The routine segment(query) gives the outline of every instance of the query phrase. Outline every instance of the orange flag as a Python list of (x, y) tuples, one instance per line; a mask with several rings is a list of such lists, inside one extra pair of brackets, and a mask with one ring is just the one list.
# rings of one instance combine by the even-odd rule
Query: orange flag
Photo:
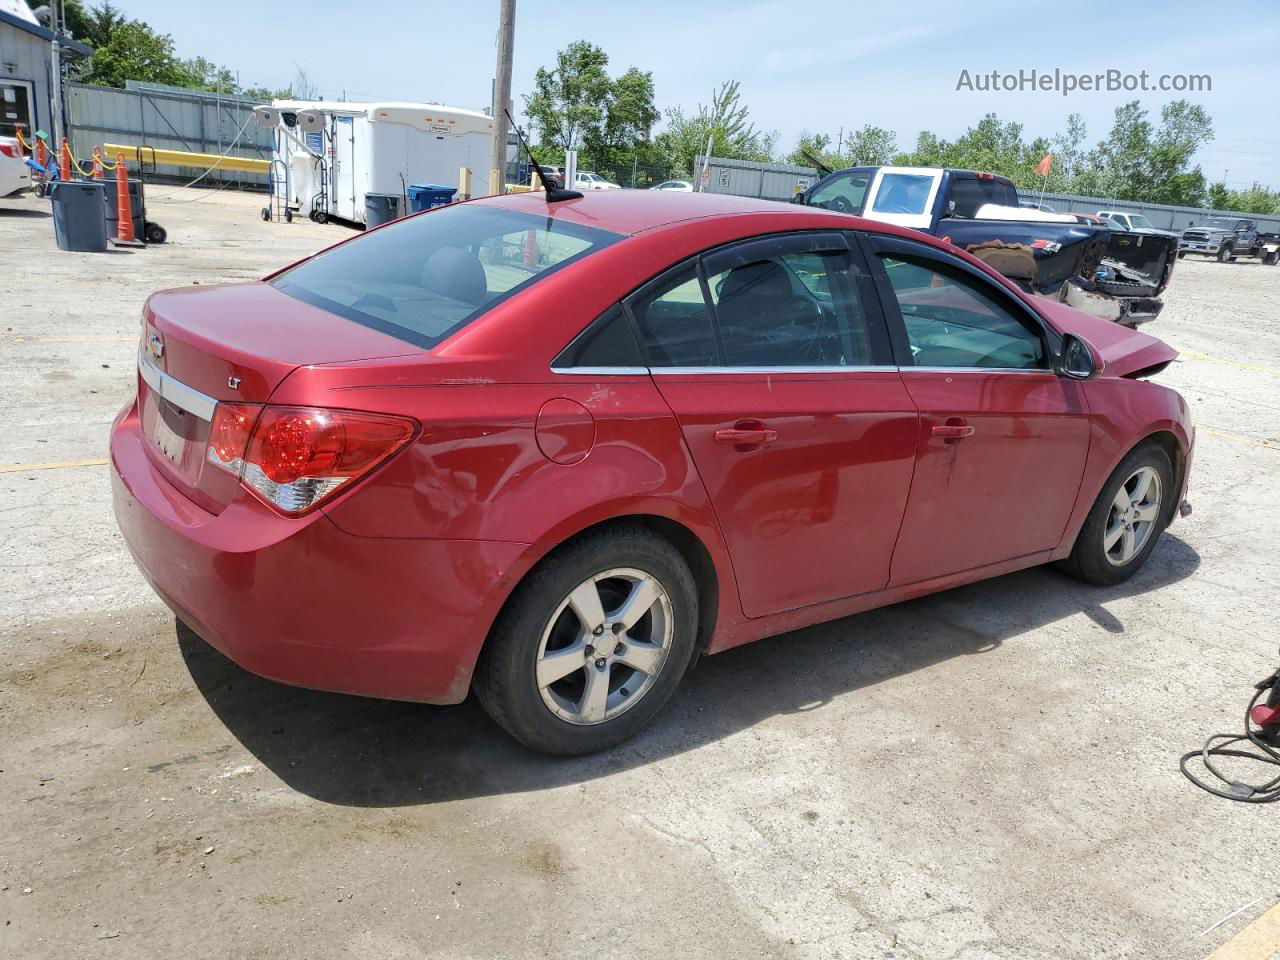
[(1051, 153), (1047, 153), (1042, 159), (1039, 164), (1035, 169), (1035, 173), (1043, 177), (1047, 177), (1049, 175), (1053, 158)]

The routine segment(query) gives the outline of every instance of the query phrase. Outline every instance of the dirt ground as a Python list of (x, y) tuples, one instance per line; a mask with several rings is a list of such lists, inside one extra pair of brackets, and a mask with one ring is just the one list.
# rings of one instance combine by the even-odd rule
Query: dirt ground
[(1184, 352), (1161, 379), (1184, 392), (1200, 426), (1189, 519), (1175, 523), (1139, 576), (1118, 589), (1087, 588), (1048, 569), (1032, 570), (737, 649), (700, 663), (664, 715), (640, 738), (602, 757), (550, 761), (513, 745), (471, 702), (443, 709), (294, 690), (248, 675), (179, 627), (135, 571), (111, 517), (106, 446), (109, 423), (132, 390), (141, 303), (156, 288), (253, 278), (347, 234), (337, 225), (262, 223), (259, 196), (153, 187), (147, 203), (172, 240), (162, 247), (95, 255), (57, 252), (45, 202), (0, 199), (0, 400), (4, 586), (0, 606), (0, 956), (29, 958), (198, 956), (439, 958), (626, 957), (928, 958), (1033, 960), (1203, 957), (1275, 902), (1276, 808), (1233, 804), (1196, 791), (1178, 774), (1177, 755), (1215, 731), (1238, 729), (1251, 685), (1275, 667), (1280, 429), (1267, 413), (1280, 411), (1280, 270), (1251, 263), (1181, 262), (1152, 331)]

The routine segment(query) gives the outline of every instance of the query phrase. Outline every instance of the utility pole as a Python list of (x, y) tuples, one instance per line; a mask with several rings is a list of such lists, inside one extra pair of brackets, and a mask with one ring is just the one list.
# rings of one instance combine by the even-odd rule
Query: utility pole
[(60, 42), (61, 25), (60, 8), (64, 5), (58, 0), (50, 0), (50, 24), (53, 35), (51, 43), (51, 60), (53, 151), (55, 156), (59, 155), (63, 133), (63, 97)]
[(494, 128), (490, 167), (490, 194), (503, 193), (506, 175), (507, 159), (508, 122), (506, 113), (511, 94), (514, 30), (515, 0), (500, 0), (500, 21), (498, 34), (493, 111)]

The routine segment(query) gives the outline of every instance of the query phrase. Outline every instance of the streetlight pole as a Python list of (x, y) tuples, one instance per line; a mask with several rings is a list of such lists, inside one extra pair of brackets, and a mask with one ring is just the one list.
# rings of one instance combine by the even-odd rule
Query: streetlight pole
[(491, 155), (489, 193), (494, 194), (503, 193), (506, 175), (508, 130), (507, 109), (511, 94), (515, 4), (515, 0), (500, 0), (500, 20), (498, 36), (493, 109), (494, 128)]

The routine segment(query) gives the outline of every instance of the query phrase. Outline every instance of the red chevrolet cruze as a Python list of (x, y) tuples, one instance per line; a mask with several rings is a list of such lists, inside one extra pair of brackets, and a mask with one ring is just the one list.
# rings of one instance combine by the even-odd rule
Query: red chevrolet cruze
[(291, 685), (448, 704), (475, 692), (496, 720), (527, 745), (562, 755), (600, 750), (633, 735), (660, 711), (695, 657), (792, 629), (1053, 560), (1090, 583), (1118, 583), (1142, 565), (1184, 501), (1194, 433), (1180, 395), (1145, 379), (1176, 356), (1162, 341), (1023, 293), (966, 253), (917, 233), (815, 209), (721, 196), (622, 191), (557, 202), (535, 193), (451, 205), (360, 235), (258, 282), (157, 292), (146, 305), (136, 398), (115, 421), (111, 439), (116, 517), (137, 563), (176, 616), (245, 668)]

